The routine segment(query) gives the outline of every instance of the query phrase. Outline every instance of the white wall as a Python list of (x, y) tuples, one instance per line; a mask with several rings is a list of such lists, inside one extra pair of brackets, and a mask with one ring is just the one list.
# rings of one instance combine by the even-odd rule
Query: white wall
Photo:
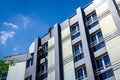
[(24, 80), (24, 76), (25, 72), (26, 62), (18, 62), (20, 63), (15, 63), (15, 65), (13, 66), (9, 66), (8, 77), (7, 75), (7, 80)]

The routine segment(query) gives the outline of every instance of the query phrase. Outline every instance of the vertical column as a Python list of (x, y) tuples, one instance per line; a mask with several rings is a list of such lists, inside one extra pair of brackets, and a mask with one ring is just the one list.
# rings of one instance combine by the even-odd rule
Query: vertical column
[(63, 73), (62, 66), (62, 56), (61, 43), (61, 33), (60, 26), (57, 24), (54, 25), (55, 35), (55, 47), (54, 45), (55, 51), (55, 80), (63, 80), (63, 77), (62, 74), (63, 76), (62, 71)]
[(42, 39), (38, 38), (34, 40), (36, 41), (33, 43), (32, 44), (32, 45), (34, 48), (33, 52), (34, 51), (33, 55), (32, 53), (28, 53), (27, 56), (27, 60), (28, 60), (33, 57), (33, 65), (32, 65), (28, 68), (26, 68), (25, 74), (25, 78), (28, 78), (26, 77), (32, 76), (32, 80), (37, 80), (37, 65), (39, 65), (38, 62), (38, 49), (41, 44), (41, 40)]
[(38, 37), (35, 41), (34, 56), (33, 61), (33, 67), (32, 80), (37, 80), (37, 67), (39, 66), (38, 59), (38, 49), (41, 44), (41, 39), (39, 38)]
[(88, 77), (88, 80), (96, 80), (94, 78), (94, 74), (91, 60), (91, 56), (89, 51), (87, 39), (86, 34), (84, 23), (83, 18), (82, 12), (81, 8), (78, 8), (77, 11), (78, 18), (78, 22), (80, 27), (80, 31), (82, 39), (83, 48), (85, 61), (86, 69)]

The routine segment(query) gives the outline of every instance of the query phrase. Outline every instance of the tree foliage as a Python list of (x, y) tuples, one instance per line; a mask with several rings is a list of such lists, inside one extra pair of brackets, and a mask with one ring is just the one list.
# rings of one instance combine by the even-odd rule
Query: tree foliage
[(2, 73), (4, 73), (8, 71), (9, 67), (9, 64), (11, 66), (15, 65), (14, 64), (13, 60), (9, 60), (3, 59), (4, 60), (0, 60), (0, 78), (2, 75)]

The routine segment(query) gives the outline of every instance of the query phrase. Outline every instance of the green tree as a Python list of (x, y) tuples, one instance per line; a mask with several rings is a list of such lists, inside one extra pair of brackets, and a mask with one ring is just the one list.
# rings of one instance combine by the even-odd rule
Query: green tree
[(15, 65), (14, 64), (13, 60), (12, 60), (2, 59), (4, 60), (0, 60), (0, 78), (2, 78), (2, 73), (4, 73), (8, 71), (9, 68), (9, 64), (11, 66)]

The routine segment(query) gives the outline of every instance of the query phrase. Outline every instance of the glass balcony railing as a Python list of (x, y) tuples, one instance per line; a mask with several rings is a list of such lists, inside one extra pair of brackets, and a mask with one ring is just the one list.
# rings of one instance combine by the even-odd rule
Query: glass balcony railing
[(102, 37), (98, 38), (98, 41), (96, 40), (90, 43), (90, 47), (92, 47), (104, 41), (104, 39), (105, 38)]
[(84, 59), (84, 54), (83, 53), (81, 49), (81, 51), (79, 50), (78, 50), (74, 52), (74, 60), (75, 62), (82, 59), (83, 57)]

